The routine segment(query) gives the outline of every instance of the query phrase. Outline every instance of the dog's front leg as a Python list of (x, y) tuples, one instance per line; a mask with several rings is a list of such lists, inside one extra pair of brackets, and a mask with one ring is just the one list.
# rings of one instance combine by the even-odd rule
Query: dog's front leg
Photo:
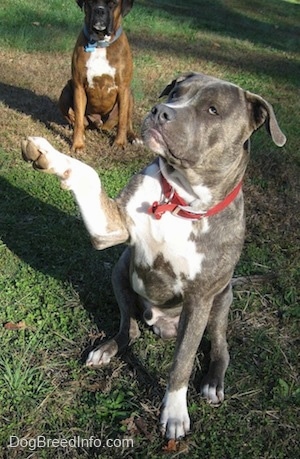
[(94, 169), (80, 161), (63, 154), (56, 150), (46, 139), (39, 137), (29, 137), (28, 140), (22, 142), (22, 152), (24, 160), (33, 162), (33, 167), (38, 170), (50, 173), (56, 175), (60, 178), (62, 188), (67, 189), (72, 191), (79, 207), (83, 220), (95, 247), (100, 250), (126, 241), (129, 235), (116, 202), (108, 197), (104, 189), (102, 189), (101, 182), (98, 175)]
[(211, 306), (210, 302), (204, 302), (192, 296), (188, 301), (186, 300), (180, 318), (174, 358), (169, 378), (168, 386), (162, 404), (161, 421), (162, 432), (169, 438), (179, 438), (184, 436), (190, 430), (190, 421), (187, 406), (187, 392), (189, 380), (197, 350), (199, 345), (207, 323)]
[(128, 111), (130, 102), (130, 90), (128, 87), (120, 86), (118, 95), (119, 113), (119, 117), (118, 121), (117, 134), (114, 144), (120, 147), (125, 147), (127, 143), (127, 137), (128, 115)]
[(74, 111), (75, 117), (74, 126), (73, 141), (71, 151), (79, 153), (84, 147), (84, 134), (85, 126), (84, 121), (85, 113), (87, 102), (87, 96), (84, 87), (81, 85), (74, 85)]
[(121, 315), (120, 329), (117, 335), (111, 339), (99, 345), (90, 352), (86, 361), (86, 365), (90, 367), (98, 367), (109, 363), (112, 358), (117, 354), (125, 350), (127, 346), (140, 336), (140, 332), (136, 318), (136, 313), (138, 309), (138, 295), (133, 291), (129, 277), (130, 273), (130, 266), (131, 248), (127, 247), (118, 261), (113, 271), (112, 280), (114, 291), (119, 307)]

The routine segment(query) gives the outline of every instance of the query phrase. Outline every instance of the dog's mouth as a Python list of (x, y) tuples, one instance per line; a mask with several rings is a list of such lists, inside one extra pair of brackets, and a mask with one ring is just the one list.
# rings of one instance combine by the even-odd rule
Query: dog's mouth
[(167, 149), (167, 146), (162, 134), (159, 131), (153, 127), (151, 127), (151, 128), (143, 130), (142, 135), (143, 140), (146, 145), (153, 151), (159, 154), (163, 151)]
[(107, 26), (104, 24), (100, 22), (97, 22), (92, 25), (92, 30), (96, 33), (102, 33), (107, 30)]
[(143, 140), (146, 145), (154, 152), (165, 158), (170, 163), (177, 163), (180, 159), (174, 152), (169, 143), (161, 131), (154, 127), (151, 128), (143, 130), (142, 135)]
[(97, 23), (93, 25), (92, 25), (90, 33), (90, 39), (96, 41), (100, 41), (109, 39), (111, 34), (108, 31), (106, 26)]

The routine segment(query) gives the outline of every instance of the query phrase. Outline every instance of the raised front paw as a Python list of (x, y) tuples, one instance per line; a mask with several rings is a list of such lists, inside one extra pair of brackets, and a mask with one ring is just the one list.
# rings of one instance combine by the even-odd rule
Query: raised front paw
[(47, 170), (49, 167), (49, 162), (45, 153), (47, 149), (52, 148), (48, 141), (46, 139), (39, 137), (30, 137), (26, 140), (22, 140), (21, 144), (22, 156), (24, 160), (28, 162), (32, 162), (35, 169), (43, 170)]
[(117, 354), (118, 350), (118, 346), (115, 340), (112, 339), (103, 344), (100, 345), (90, 352), (87, 359), (86, 364), (86, 366), (95, 367), (99, 367), (110, 363), (110, 360)]
[(28, 137), (28, 139), (21, 142), (21, 147), (23, 159), (28, 162), (32, 162), (33, 167), (37, 170), (57, 175), (62, 178), (67, 178), (69, 171), (69, 157), (57, 151), (45, 138), (39, 137)]
[(173, 439), (178, 439), (183, 437), (189, 432), (190, 428), (190, 420), (187, 407), (186, 395), (187, 391), (187, 387), (182, 387), (181, 389), (173, 391), (169, 391), (167, 390), (164, 398), (162, 404), (162, 409), (160, 421), (162, 433), (168, 438)]

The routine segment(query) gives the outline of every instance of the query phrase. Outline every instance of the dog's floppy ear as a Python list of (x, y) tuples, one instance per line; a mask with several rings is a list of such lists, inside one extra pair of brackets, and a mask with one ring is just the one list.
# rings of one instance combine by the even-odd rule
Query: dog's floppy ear
[(182, 75), (181, 75), (175, 79), (165, 87), (161, 94), (160, 93), (159, 98), (169, 95), (170, 92), (172, 91), (176, 84), (177, 84), (184, 81), (188, 78), (193, 76), (197, 74), (194, 72), (190, 72)]
[(177, 82), (177, 81), (175, 78), (173, 81), (166, 86), (159, 96), (159, 98), (169, 95), (169, 94), (175, 86)]
[(130, 11), (132, 9), (133, 3), (134, 0), (122, 0), (121, 11), (122, 17), (125, 17)]
[(82, 9), (84, 5), (84, 0), (76, 0), (79, 7)]
[(272, 105), (261, 97), (255, 94), (246, 91), (246, 100), (250, 103), (250, 118), (253, 124), (253, 130), (257, 130), (264, 124), (265, 124), (267, 131), (271, 136), (274, 143), (278, 146), (282, 147), (286, 143), (286, 138), (279, 126), (273, 109)]

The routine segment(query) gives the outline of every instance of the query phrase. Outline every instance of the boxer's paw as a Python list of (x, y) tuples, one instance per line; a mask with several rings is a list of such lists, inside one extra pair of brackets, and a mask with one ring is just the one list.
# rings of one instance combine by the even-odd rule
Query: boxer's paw
[(142, 139), (138, 138), (136, 134), (132, 131), (131, 131), (127, 133), (128, 142), (133, 145), (143, 145), (143, 143)]
[(162, 403), (162, 409), (160, 421), (161, 425), (161, 431), (167, 438), (172, 439), (178, 439), (183, 437), (189, 432), (190, 428), (190, 420), (188, 412), (186, 398), (187, 389), (188, 388), (184, 387), (180, 389), (175, 391), (169, 391), (167, 390)]
[(74, 153), (79, 155), (83, 153), (85, 146), (83, 140), (81, 143), (81, 141), (79, 142), (73, 142), (71, 149), (71, 153)]
[(21, 142), (21, 147), (23, 159), (28, 162), (32, 162), (34, 169), (45, 172), (58, 175), (62, 178), (66, 178), (66, 175), (68, 175), (69, 163), (69, 157), (57, 151), (45, 138), (39, 137), (28, 137), (28, 139)]
[(115, 148), (121, 149), (125, 149), (127, 145), (127, 139), (122, 137), (116, 137), (116, 139), (114, 141), (112, 146)]
[(110, 360), (117, 354), (118, 350), (118, 346), (115, 340), (113, 339), (112, 339), (103, 344), (100, 345), (90, 352), (89, 354), (86, 362), (86, 366), (93, 367), (99, 367), (110, 363)]
[(133, 139), (131, 143), (134, 145), (143, 145), (143, 140), (137, 137)]

